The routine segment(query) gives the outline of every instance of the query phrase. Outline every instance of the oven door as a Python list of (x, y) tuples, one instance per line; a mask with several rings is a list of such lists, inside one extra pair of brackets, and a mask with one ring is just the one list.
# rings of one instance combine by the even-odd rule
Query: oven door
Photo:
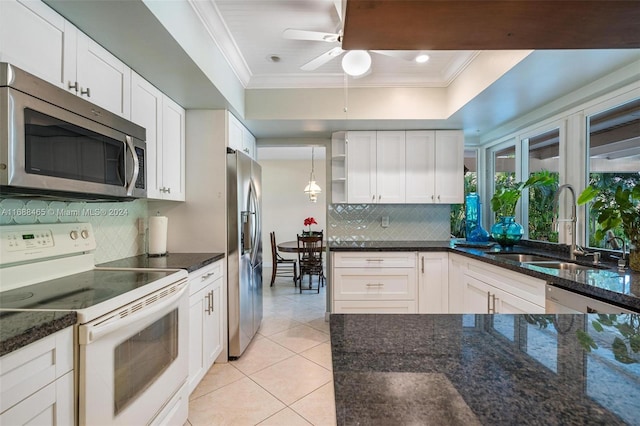
[(183, 280), (124, 307), (79, 327), (79, 425), (117, 424), (128, 425), (143, 425), (151, 423), (159, 414), (164, 417), (167, 404), (171, 405), (172, 418), (182, 424), (186, 421), (188, 410), (188, 400), (182, 395), (188, 375), (188, 302), (187, 281)]

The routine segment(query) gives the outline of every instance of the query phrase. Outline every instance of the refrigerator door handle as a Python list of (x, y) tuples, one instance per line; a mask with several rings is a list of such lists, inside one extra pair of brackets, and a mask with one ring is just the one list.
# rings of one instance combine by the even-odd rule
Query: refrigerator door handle
[(258, 256), (259, 240), (261, 233), (260, 207), (259, 205), (254, 182), (251, 179), (250, 183), (249, 198), (250, 205), (254, 210), (250, 212), (252, 216), (251, 219), (253, 226), (251, 226), (251, 251), (250, 258), (252, 267), (257, 265), (258, 261)]

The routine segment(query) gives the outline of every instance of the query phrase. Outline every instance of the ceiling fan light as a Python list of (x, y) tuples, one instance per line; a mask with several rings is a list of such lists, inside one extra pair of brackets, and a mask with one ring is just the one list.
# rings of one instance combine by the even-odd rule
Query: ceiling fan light
[(426, 63), (429, 59), (429, 55), (425, 54), (418, 54), (420, 55), (416, 56), (415, 61), (418, 63)]
[(354, 77), (363, 75), (368, 71), (371, 65), (371, 58), (368, 52), (363, 50), (353, 50), (346, 53), (342, 60), (342, 67), (345, 73)]

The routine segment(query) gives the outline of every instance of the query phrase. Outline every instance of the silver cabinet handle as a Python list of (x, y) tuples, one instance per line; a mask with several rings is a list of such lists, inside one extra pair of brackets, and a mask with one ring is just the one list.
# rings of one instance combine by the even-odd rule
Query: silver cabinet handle
[(367, 283), (366, 286), (369, 287), (381, 287), (385, 285), (382, 283)]
[(77, 81), (72, 84), (69, 80), (68, 85), (68, 89), (70, 90), (74, 90), (77, 94), (79, 87), (78, 83)]
[(375, 195), (376, 194), (372, 195), (372, 201), (375, 201)]
[(496, 298), (495, 294), (491, 294), (488, 290), (487, 295), (487, 312), (490, 314), (495, 314), (496, 312), (495, 308)]
[(488, 290), (487, 293), (487, 313), (491, 313), (491, 294)]
[(496, 297), (494, 293), (492, 296), (492, 313), (496, 314)]
[(83, 90), (81, 87), (80, 90), (80, 94), (82, 95), (86, 95), (88, 97), (92, 96), (90, 94), (90, 88), (86, 88), (86, 90)]
[(424, 275), (425, 270), (424, 265), (424, 256), (422, 256), (421, 259), (421, 271)]
[(171, 188), (169, 187), (167, 187), (166, 190), (167, 193), (171, 193)]
[(204, 274), (201, 278), (202, 282), (203, 281), (214, 275), (214, 273), (212, 272), (210, 273)]
[(214, 292), (212, 289), (210, 292), (209, 304), (210, 308), (210, 313), (214, 313)]
[(382, 262), (385, 260), (381, 258), (367, 258), (366, 261), (369, 262)]
[(433, 202), (434, 198), (434, 195), (431, 195), (431, 199)]
[(381, 200), (381, 195), (379, 195), (378, 198), (378, 200)]
[(437, 198), (438, 201), (440, 201), (440, 195), (438, 195)]

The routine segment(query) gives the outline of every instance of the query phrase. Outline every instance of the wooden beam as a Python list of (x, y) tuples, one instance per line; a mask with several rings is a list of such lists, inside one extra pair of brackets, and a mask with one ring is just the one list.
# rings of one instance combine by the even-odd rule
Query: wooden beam
[(344, 33), (342, 45), (345, 50), (361, 49), (374, 50), (487, 50), (510, 49), (593, 49), (640, 48), (640, 0), (617, 1), (613, 0), (589, 1), (573, 0), (566, 1), (536, 0), (502, 1), (466, 0), (347, 0)]

